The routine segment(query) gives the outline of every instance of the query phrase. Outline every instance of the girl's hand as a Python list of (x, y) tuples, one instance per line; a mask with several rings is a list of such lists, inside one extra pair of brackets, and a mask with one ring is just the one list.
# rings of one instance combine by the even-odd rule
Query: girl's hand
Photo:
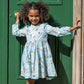
[(70, 28), (70, 31), (74, 31), (73, 30), (78, 28), (81, 27), (77, 24), (81, 21), (76, 19), (78, 18), (76, 16), (75, 21), (75, 23), (73, 27)]
[(14, 14), (16, 18), (19, 18), (20, 17), (20, 13), (18, 12), (17, 12)]
[(16, 18), (16, 23), (19, 23), (20, 21), (20, 14), (21, 13), (17, 12), (14, 14)]

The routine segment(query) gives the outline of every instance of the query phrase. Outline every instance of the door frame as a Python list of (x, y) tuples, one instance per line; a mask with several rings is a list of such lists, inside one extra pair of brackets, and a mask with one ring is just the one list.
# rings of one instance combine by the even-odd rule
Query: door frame
[(72, 68), (73, 66), (72, 71), (72, 84), (84, 84), (84, 23), (83, 25), (84, 19), (84, 0), (73, 0), (73, 25), (75, 22), (75, 17), (77, 16), (79, 20), (80, 18), (80, 23), (78, 24), (82, 27), (78, 29), (74, 31), (73, 32), (73, 63)]

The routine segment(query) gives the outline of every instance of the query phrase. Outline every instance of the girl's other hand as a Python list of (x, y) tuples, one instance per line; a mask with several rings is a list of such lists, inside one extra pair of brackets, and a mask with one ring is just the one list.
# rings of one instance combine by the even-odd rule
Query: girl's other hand
[(14, 14), (16, 18), (19, 18), (20, 17), (20, 13), (18, 12), (17, 12)]
[(14, 14), (16, 18), (16, 23), (19, 23), (20, 21), (20, 14), (21, 13), (17, 12)]
[(72, 30), (76, 29), (81, 27), (77, 24), (81, 21), (79, 19), (78, 21), (76, 16), (75, 21), (75, 25), (74, 23), (73, 27), (70, 28), (70, 31), (74, 31)]

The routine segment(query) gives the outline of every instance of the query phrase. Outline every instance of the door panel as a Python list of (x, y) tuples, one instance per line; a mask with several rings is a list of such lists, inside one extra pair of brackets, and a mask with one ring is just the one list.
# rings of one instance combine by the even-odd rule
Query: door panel
[[(8, 70), (7, 67), (8, 59), (7, 61), (8, 51), (8, 11), (7, 6), (8, 8), (8, 4), (7, 0), (0, 0), (0, 84), (6, 84), (7, 82), (7, 74)], [(5, 2), (5, 3), (4, 4), (4, 2)], [(5, 80), (5, 81), (4, 82), (4, 80)]]
[[(49, 84), (53, 83), (54, 84), (72, 84), (72, 42), (71, 44), (72, 39), (72, 35), (70, 35), (64, 36), (59, 38), (54, 36), (49, 35), (49, 36), (48, 40), (51, 48), (52, 53), (55, 66), (57, 71), (58, 77), (54, 79), (51, 81), (47, 81), (44, 79), (41, 80), (41, 79), (37, 81), (37, 84), (47, 83)], [(24, 40), (26, 39), (21, 37), (21, 38), (13, 36), (11, 30), (12, 32), (11, 28), (12, 24), (14, 24), (16, 20), (14, 16), (14, 12), (19, 11), (19, 10), (23, 3), (25, 3), (25, 1), (21, 0), (20, 1), (14, 0), (9, 0), (9, 14), (11, 14), (11, 17), (9, 19), (9, 60), (8, 58), (9, 62), (9, 83), (7, 84), (26, 84), (26, 80), (24, 78), (20, 77), (20, 66), (22, 53), (24, 46), (26, 40)], [(48, 5), (50, 9), (49, 13), (50, 17), (49, 21), (47, 22), (53, 26), (60, 26), (58, 27), (67, 26), (72, 26), (72, 20), (73, 12), (72, 14), (73, 9), (72, 4), (73, 6), (72, 0), (43, 0), (47, 5), (48, 3)], [(31, 0), (32, 3), (33, 0)], [(39, 0), (34, 0), (37, 1)]]

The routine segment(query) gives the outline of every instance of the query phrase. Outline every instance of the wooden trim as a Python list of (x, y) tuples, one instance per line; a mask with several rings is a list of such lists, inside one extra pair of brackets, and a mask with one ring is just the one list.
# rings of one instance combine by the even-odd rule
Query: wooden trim
[(82, 67), (81, 74), (82, 72), (81, 77), (81, 84), (84, 84), (84, 0), (82, 0)]
[(75, 18), (77, 15), (78, 19), (82, 20), (81, 21), (79, 25), (81, 25), (81, 28), (77, 30), (76, 29), (73, 33), (73, 61), (72, 76), (72, 84), (84, 84), (84, 79), (83, 81), (84, 77), (84, 56), (83, 58), (84, 54), (84, 22), (83, 24), (84, 20), (84, 0), (73, 0), (73, 23), (75, 23)]

